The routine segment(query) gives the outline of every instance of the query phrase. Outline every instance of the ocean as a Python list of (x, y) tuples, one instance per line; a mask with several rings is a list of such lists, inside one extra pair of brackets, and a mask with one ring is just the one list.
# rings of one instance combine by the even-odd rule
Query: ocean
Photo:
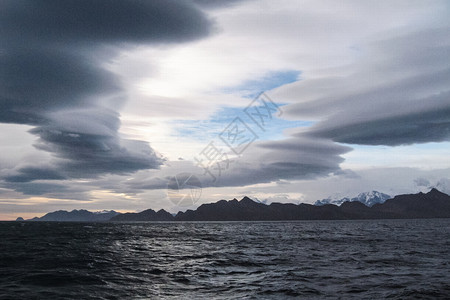
[(422, 219), (414, 220), (309, 221), (269, 222), (177, 222), (107, 223), (6, 222), (0, 222), (0, 299), (386, 299), (450, 299), (450, 219)]

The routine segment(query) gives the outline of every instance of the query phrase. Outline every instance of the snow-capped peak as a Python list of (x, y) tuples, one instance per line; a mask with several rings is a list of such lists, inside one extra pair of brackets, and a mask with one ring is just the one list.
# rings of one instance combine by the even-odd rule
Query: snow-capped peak
[(349, 202), (358, 201), (370, 207), (377, 203), (384, 203), (386, 200), (391, 198), (392, 197), (388, 195), (377, 191), (371, 191), (369, 192), (361, 193), (357, 195), (358, 196), (352, 198), (348, 197), (344, 197), (340, 199), (333, 199), (334, 197), (330, 197), (326, 199), (318, 200), (315, 203), (315, 205), (320, 205), (331, 204), (338, 205), (338, 206), (345, 202)]

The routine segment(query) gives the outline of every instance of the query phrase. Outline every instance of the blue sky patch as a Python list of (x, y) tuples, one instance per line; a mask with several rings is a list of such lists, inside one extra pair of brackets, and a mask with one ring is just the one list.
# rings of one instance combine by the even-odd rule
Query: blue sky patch
[(224, 93), (237, 93), (246, 98), (253, 98), (257, 96), (260, 92), (268, 91), (281, 86), (298, 81), (300, 78), (301, 72), (297, 70), (286, 70), (284, 71), (272, 71), (267, 73), (260, 78), (252, 79), (246, 81), (239, 85), (232, 87), (224, 89)]
[[(284, 129), (310, 126), (314, 123), (310, 121), (291, 121), (280, 118), (272, 114), (272, 118), (267, 120), (263, 131), (253, 120), (246, 115), (243, 107), (225, 107), (216, 112), (210, 119), (197, 121), (198, 120), (179, 120), (174, 123), (177, 131), (176, 135), (181, 136), (189, 137), (198, 141), (207, 142), (217, 138), (236, 117), (240, 118), (247, 126), (251, 128), (258, 137), (258, 140), (275, 140), (284, 138), (283, 131)], [(280, 105), (281, 109), (282, 111), (282, 105)]]

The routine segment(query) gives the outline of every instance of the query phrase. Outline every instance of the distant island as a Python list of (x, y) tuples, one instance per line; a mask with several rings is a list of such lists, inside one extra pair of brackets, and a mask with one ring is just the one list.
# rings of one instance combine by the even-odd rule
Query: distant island
[[(116, 222), (145, 221), (272, 221), (295, 220), (342, 220), (375, 219), (436, 218), (450, 218), (450, 196), (433, 188), (430, 192), (424, 193), (399, 195), (387, 200), (383, 199), (369, 207), (360, 200), (350, 201), (345, 201), (341, 205), (317, 203), (318, 205), (307, 204), (279, 203), (264, 204), (245, 197), (239, 201), (235, 199), (228, 201), (224, 200), (199, 206), (196, 210), (189, 210), (173, 215), (163, 209), (156, 212), (150, 209), (137, 213), (126, 213), (122, 214), (114, 211), (90, 212), (86, 210), (60, 211), (49, 213), (40, 218), (34, 218), (26, 221), (65, 221), (88, 222), (103, 222), (107, 221)], [(19, 217), (16, 221), (25, 221)]]

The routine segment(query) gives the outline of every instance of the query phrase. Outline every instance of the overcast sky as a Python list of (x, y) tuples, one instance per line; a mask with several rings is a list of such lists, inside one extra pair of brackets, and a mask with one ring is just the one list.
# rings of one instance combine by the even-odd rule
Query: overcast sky
[[(195, 207), (203, 203), (248, 196), (270, 202), (311, 202), (327, 197), (351, 196), (374, 190), (392, 195), (425, 191), (433, 187), (450, 194), (450, 5), (448, 1), (263, 1), (153, 0), (149, 1), (113, 0), (2, 0), (0, 6), (0, 219), (28, 218), (60, 209), (139, 211), (149, 208), (176, 211)], [(167, 187), (173, 177), (184, 182), (192, 174), (202, 185), (201, 196), (187, 206), (177, 206)]]

